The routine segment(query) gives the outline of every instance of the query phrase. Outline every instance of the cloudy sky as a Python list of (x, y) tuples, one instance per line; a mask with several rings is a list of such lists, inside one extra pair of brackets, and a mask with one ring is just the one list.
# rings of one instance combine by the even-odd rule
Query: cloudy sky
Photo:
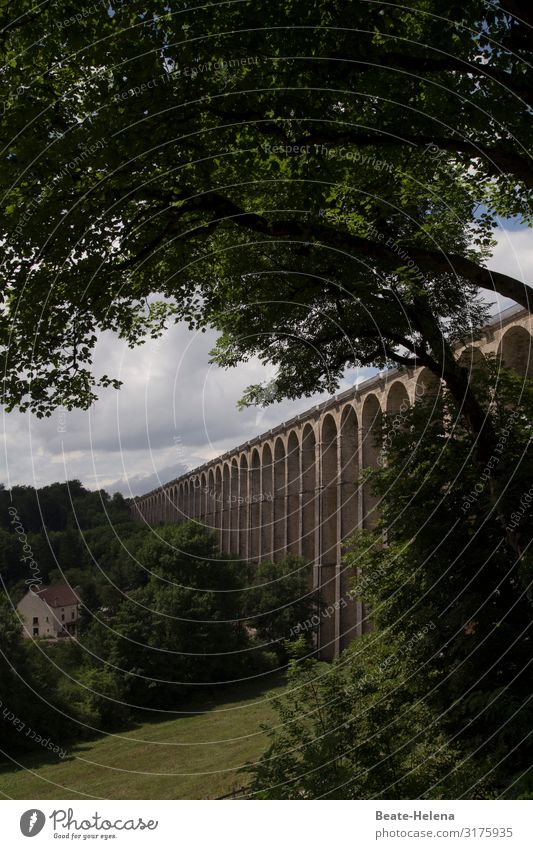
[[(132, 351), (110, 334), (102, 335), (96, 354), (95, 371), (119, 377), (125, 383), (120, 391), (102, 390), (99, 400), (89, 412), (57, 412), (50, 419), (38, 420), (33, 416), (14, 413), (3, 415), (4, 441), (0, 478), (8, 487), (18, 483), (40, 486), (56, 481), (78, 478), (90, 489), (103, 488), (129, 495), (141, 494), (167, 481), (309, 408), (323, 397), (286, 402), (263, 409), (237, 410), (236, 404), (245, 386), (273, 377), (258, 362), (250, 362), (228, 372), (209, 365), (208, 356), (216, 338), (214, 333), (194, 334), (182, 325), (172, 327), (163, 339), (149, 343)], [(490, 267), (530, 282), (533, 277), (533, 245), (527, 230), (502, 229)], [(371, 374), (372, 370), (346, 373), (341, 390)]]

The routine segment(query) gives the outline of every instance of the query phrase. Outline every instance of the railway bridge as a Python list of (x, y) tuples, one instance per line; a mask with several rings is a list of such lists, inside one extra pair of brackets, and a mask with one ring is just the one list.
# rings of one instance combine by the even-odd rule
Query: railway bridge
[[(280, 559), (288, 553), (300, 555), (313, 563), (313, 581), (333, 616), (323, 617), (319, 627), (319, 644), (322, 658), (333, 658), (355, 637), (369, 628), (368, 616), (361, 601), (350, 600), (349, 590), (352, 576), (342, 562), (342, 542), (358, 528), (371, 528), (376, 519), (376, 501), (368, 484), (356, 485), (360, 470), (380, 464), (382, 449), (377, 438), (381, 413), (399, 415), (419, 398), (438, 394), (441, 382), (427, 369), (390, 369), (324, 402), (150, 492), (132, 500), (132, 517), (150, 524), (195, 520), (216, 530), (221, 550), (250, 561)], [(504, 365), (533, 377), (532, 316), (527, 311), (511, 307), (486, 326), (476, 344), (458, 350), (464, 365), (474, 369), (489, 352), (500, 356)]]

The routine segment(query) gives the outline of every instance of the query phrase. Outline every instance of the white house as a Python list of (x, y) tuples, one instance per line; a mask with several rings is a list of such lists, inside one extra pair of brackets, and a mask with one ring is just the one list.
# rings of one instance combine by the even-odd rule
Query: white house
[(80, 596), (71, 586), (60, 584), (55, 584), (48, 587), (43, 588), (37, 592), (30, 590), (18, 604), (17, 607), (23, 618), (25, 636), (32, 638), (52, 638), (77, 636), (78, 631)]

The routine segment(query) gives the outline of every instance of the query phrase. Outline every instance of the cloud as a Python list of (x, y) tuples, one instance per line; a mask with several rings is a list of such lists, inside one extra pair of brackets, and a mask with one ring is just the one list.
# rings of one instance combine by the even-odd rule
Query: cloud
[[(520, 229), (508, 229), (501, 227), (494, 232), (497, 243), (487, 267), (492, 270), (507, 274), (520, 280), (528, 285), (533, 287), (533, 246), (531, 236), (531, 232), (528, 228)], [(502, 310), (515, 306), (515, 302), (509, 299), (494, 294), (495, 311)]]
[[(162, 339), (132, 350), (110, 333), (101, 334), (95, 356), (95, 372), (116, 375), (125, 382), (121, 391), (105, 390), (90, 411), (58, 411), (49, 419), (42, 420), (16, 413), (4, 414), (4, 470), (1, 478), (8, 486), (19, 483), (41, 486), (57, 480), (79, 478), (89, 488), (103, 488), (129, 495), (141, 494), (187, 471), (307, 410), (327, 396), (317, 394), (311, 398), (278, 403), (264, 409), (251, 408), (238, 412), (236, 404), (247, 384), (264, 381), (269, 375), (261, 363), (253, 360), (227, 372), (209, 363), (209, 353), (216, 339), (216, 332), (193, 333), (183, 324), (171, 328)], [(531, 282), (533, 278), (533, 249), (527, 231), (499, 229), (498, 245), (488, 266)], [(339, 391), (346, 389), (375, 373), (376, 369), (362, 369), (346, 374)]]
[[(318, 395), (300, 401), (279, 403), (265, 409), (250, 408), (239, 412), (236, 404), (247, 384), (265, 379), (265, 367), (256, 360), (227, 371), (209, 364), (209, 353), (216, 339), (216, 332), (191, 333), (184, 324), (171, 327), (164, 338), (132, 350), (109, 334), (102, 334), (96, 351), (94, 373), (105, 371), (119, 377), (124, 383), (122, 390), (107, 389), (101, 392), (98, 402), (88, 412), (57, 410), (50, 419), (39, 420), (32, 416), (14, 413), (4, 416), (5, 468), (3, 479), (8, 486), (19, 483), (41, 486), (54, 481), (78, 478), (89, 488), (104, 488), (111, 492), (119, 491), (128, 496), (142, 494), (273, 427), (312, 406), (326, 396)], [(347, 388), (353, 381), (346, 380), (341, 388)]]
[(128, 496), (132, 496), (141, 495), (159, 487), (163, 483), (167, 482), (172, 479), (186, 473), (189, 470), (187, 466), (179, 464), (175, 466), (169, 466), (161, 468), (156, 472), (146, 475), (141, 474), (131, 475), (126, 481), (120, 478), (112, 482), (107, 484), (106, 489), (111, 492), (119, 491)]

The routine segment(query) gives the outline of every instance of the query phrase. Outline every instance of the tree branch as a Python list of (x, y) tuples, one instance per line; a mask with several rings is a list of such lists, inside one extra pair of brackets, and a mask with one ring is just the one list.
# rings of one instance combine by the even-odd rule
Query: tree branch
[[(301, 118), (277, 118), (275, 123), (264, 118), (264, 113), (250, 111), (246, 113), (239, 113), (243, 126), (254, 122), (254, 128), (263, 135), (274, 135), (282, 140), (285, 144), (300, 148), (304, 145), (344, 144), (362, 147), (372, 146), (379, 147), (400, 147), (405, 146), (433, 148), (429, 156), (435, 156), (439, 150), (470, 154), (471, 158), (482, 158), (486, 165), (489, 173), (495, 176), (501, 176), (502, 172), (512, 174), (529, 188), (533, 190), (533, 169), (529, 158), (510, 148), (506, 142), (498, 141), (491, 145), (465, 138), (457, 134), (449, 136), (437, 136), (429, 134), (405, 134), (398, 128), (376, 130), (372, 132), (365, 132), (353, 125), (348, 125), (352, 129), (343, 129), (338, 132), (328, 132), (322, 129), (296, 139), (289, 137), (279, 122), (291, 124), (296, 121), (311, 123), (323, 123), (323, 119)], [(211, 111), (218, 116), (228, 120), (234, 119), (234, 114), (212, 106)], [(330, 121), (337, 126), (342, 123)]]
[[(398, 246), (391, 239), (379, 242), (322, 224), (292, 220), (270, 221), (260, 214), (244, 212), (236, 203), (216, 192), (202, 195), (203, 207), (213, 210), (220, 217), (219, 221), (232, 220), (235, 224), (270, 237), (291, 238), (308, 242), (314, 240), (319, 243), (330, 244), (354, 255), (389, 263), (393, 267), (399, 265)], [(496, 292), (503, 297), (510, 298), (530, 312), (533, 312), (533, 289), (517, 279), (499, 272), (492, 271), (458, 254), (449, 254), (439, 251), (411, 246), (402, 246), (402, 250), (426, 273), (454, 275), (464, 277), (477, 286), (491, 292)]]

